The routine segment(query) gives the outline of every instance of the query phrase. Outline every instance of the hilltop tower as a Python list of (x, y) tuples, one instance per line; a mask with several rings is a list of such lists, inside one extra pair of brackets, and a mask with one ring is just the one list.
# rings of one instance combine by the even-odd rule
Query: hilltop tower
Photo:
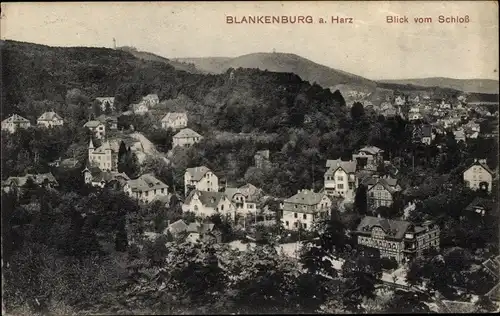
[(113, 38), (113, 49), (117, 50), (116, 49), (116, 40), (117, 39)]

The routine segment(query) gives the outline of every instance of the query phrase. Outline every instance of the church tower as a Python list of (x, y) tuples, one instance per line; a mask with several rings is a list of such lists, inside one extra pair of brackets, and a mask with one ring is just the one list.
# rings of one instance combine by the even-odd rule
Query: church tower
[(89, 146), (88, 148), (89, 160), (91, 160), (91, 156), (93, 153), (95, 148), (91, 137), (90, 139)]

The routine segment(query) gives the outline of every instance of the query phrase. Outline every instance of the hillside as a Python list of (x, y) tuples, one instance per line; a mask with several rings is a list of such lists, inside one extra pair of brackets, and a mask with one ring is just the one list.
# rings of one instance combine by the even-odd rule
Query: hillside
[(124, 47), (118, 47), (117, 50), (121, 50), (127, 52), (131, 54), (137, 58), (148, 61), (162, 62), (170, 65), (174, 67), (175, 69), (185, 71), (192, 73), (204, 73), (197, 69), (193, 63), (186, 63), (174, 61), (158, 55), (151, 53), (142, 51), (138, 51), (135, 47), (122, 46)]
[[(267, 72), (254, 69), (240, 69), (235, 72), (236, 80), (229, 80), (229, 74), (212, 75), (206, 74), (193, 74), (177, 70), (171, 65), (159, 60), (152, 61), (139, 58), (125, 51), (102, 48), (74, 47), (64, 48), (12, 41), (1, 41), (2, 65), (2, 116), (16, 112), (33, 120), (44, 111), (54, 108), (65, 117), (70, 116), (77, 120), (89, 119), (83, 111), (91, 107), (92, 100), (100, 96), (114, 96), (117, 109), (121, 111), (127, 110), (129, 105), (148, 93), (157, 93), (161, 100), (176, 98), (180, 93), (193, 100), (193, 106), (188, 109), (195, 125), (202, 130), (208, 131), (214, 128), (236, 132), (258, 130), (272, 132), (281, 127), (298, 127), (303, 125), (305, 115), (318, 117), (316, 124), (331, 126), (337, 124), (338, 117), (343, 116), (342, 97), (318, 86), (307, 83), (294, 74)], [(77, 98), (68, 91), (78, 89)]]
[(432, 78), (412, 79), (390, 80), (380, 80), (379, 82), (383, 83), (407, 85), (412, 85), (426, 87), (435, 87), (448, 88), (462, 91), (466, 92), (470, 92), (494, 94), (498, 94), (499, 90), (499, 80), (481, 79), (458, 79), (438, 77), (430, 77)]
[(316, 83), (326, 88), (334, 87), (340, 84), (347, 84), (364, 87), (375, 88), (376, 83), (368, 79), (359, 76), (318, 64), (307, 59), (294, 54), (282, 53), (253, 53), (233, 58), (223, 57), (193, 58), (180, 58), (175, 60), (194, 64), (198, 69), (212, 73), (221, 73), (230, 68), (254, 68), (277, 72), (284, 72), (295, 73), (303, 79), (312, 83)]

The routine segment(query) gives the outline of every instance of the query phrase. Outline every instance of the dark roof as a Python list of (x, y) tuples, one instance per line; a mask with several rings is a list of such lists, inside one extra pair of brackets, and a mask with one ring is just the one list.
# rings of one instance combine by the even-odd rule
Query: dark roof
[(327, 168), (330, 168), (325, 172), (328, 174), (333, 174), (336, 170), (340, 168), (344, 170), (347, 173), (354, 173), (356, 170), (357, 161), (343, 161), (339, 159), (335, 159), (337, 160), (327, 160), (326, 165)]
[(324, 193), (317, 193), (310, 190), (304, 189), (306, 190), (302, 190), (293, 196), (289, 198), (284, 201), (286, 203), (300, 204), (307, 205), (317, 205), (325, 195)]
[(477, 197), (464, 209), (468, 211), (473, 211), (477, 208), (482, 208), (486, 210), (492, 210), (494, 206), (494, 202), (488, 199), (479, 197)]
[(211, 170), (205, 166), (199, 166), (201, 167), (188, 168), (187, 167), (186, 172), (190, 174), (192, 179), (193, 180), (198, 181), (202, 179), (205, 174)]
[(171, 224), (167, 227), (167, 230), (169, 230), (171, 234), (175, 235), (186, 231), (188, 227), (188, 225), (181, 219)]
[(405, 233), (411, 225), (411, 223), (407, 221), (395, 220), (381, 218), (370, 216), (365, 216), (360, 223), (357, 228), (357, 232), (371, 232), (372, 228), (377, 226), (382, 228), (386, 234), (393, 238), (398, 239), (402, 239)]
[(421, 129), (422, 137), (431, 137), (432, 135), (432, 126), (428, 125), (423, 125)]
[(216, 208), (219, 203), (222, 200), (226, 198), (226, 197), (225, 193), (221, 192), (210, 192), (206, 191), (192, 190), (188, 196), (185, 201), (185, 204), (190, 204), (192, 199), (195, 194), (197, 194), (200, 201), (205, 207)]
[(486, 163), (481, 162), (478, 160), (476, 161), (471, 165), (470, 166), (467, 170), (474, 166), (480, 166), (482, 167), (493, 176), (494, 174), (494, 172), (488, 167)]
[(215, 226), (213, 223), (204, 223), (194, 222), (189, 224), (186, 230), (189, 233), (195, 233), (204, 234), (213, 231)]

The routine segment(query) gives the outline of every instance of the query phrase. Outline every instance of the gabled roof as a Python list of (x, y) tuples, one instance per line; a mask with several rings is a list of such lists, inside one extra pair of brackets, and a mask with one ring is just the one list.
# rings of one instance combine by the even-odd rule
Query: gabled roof
[(100, 123), (113, 122), (117, 122), (117, 117), (112, 115), (101, 114), (101, 115), (96, 118), (96, 120), (102, 122)]
[(93, 181), (98, 182), (109, 182), (113, 180), (116, 180), (120, 182), (125, 182), (130, 180), (130, 179), (125, 173), (121, 173), (108, 171), (103, 171), (97, 168), (97, 169), (92, 168), (91, 172), (93, 177)]
[(1, 122), (3, 123), (25, 123), (29, 122), (29, 120), (17, 114), (14, 114), (12, 115), (6, 119)]
[(411, 225), (411, 223), (407, 221), (395, 220), (381, 218), (370, 216), (365, 216), (360, 223), (357, 228), (357, 232), (371, 232), (372, 228), (376, 226), (381, 227), (384, 231), (387, 234), (391, 237), (397, 239), (402, 239), (405, 233)]
[(91, 120), (84, 124), (84, 127), (93, 128), (95, 128), (102, 124), (100, 121), (96, 120)]
[(52, 111), (50, 111), (42, 114), (38, 119), (38, 121), (49, 121), (58, 120), (62, 120), (62, 117), (60, 116), (56, 113)]
[(260, 189), (251, 184), (246, 184), (238, 188), (236, 188), (226, 187), (224, 192), (229, 199), (232, 200), (237, 193), (242, 194), (248, 202), (260, 202), (260, 200), (263, 196), (263, 194), (262, 189)]
[(136, 191), (147, 191), (157, 189), (168, 189), (168, 185), (167, 185), (155, 177), (151, 174), (145, 174), (140, 176), (140, 177), (136, 179), (130, 180), (128, 182), (133, 192)]
[(197, 181), (201, 180), (206, 173), (210, 171), (211, 173), (211, 170), (205, 166), (199, 166), (201, 167), (188, 168), (186, 169), (186, 173), (188, 173), (191, 175), (191, 179)]
[(214, 230), (215, 225), (212, 223), (204, 223), (194, 222), (189, 224), (186, 230), (189, 233), (197, 233), (202, 234), (206, 233), (211, 232)]
[(109, 141), (104, 141), (101, 146), (95, 149), (93, 153), (96, 154), (103, 154), (110, 150), (116, 152), (118, 151), (116, 150), (114, 150), (111, 145)]
[(174, 235), (178, 234), (187, 230), (188, 226), (182, 219), (179, 220), (171, 224), (167, 227), (167, 230), (171, 232), (170, 233)]
[(183, 112), (169, 112), (160, 120), (163, 122), (172, 122), (178, 119), (183, 119), (187, 120), (187, 114)]
[(114, 99), (116, 98), (112, 97), (96, 97), (96, 101), (97, 100), (101, 102), (106, 101), (114, 102)]
[(367, 146), (362, 148), (358, 151), (362, 152), (366, 152), (372, 155), (375, 155), (380, 153), (384, 151), (383, 150), (375, 146)]
[(494, 206), (494, 202), (488, 199), (479, 197), (477, 197), (464, 209), (468, 211), (474, 211), (477, 207), (482, 208), (486, 210), (492, 210)]
[(212, 208), (216, 208), (221, 200), (224, 200), (226, 197), (225, 193), (221, 192), (211, 192), (195, 190), (192, 190), (186, 199), (184, 203), (186, 204), (190, 204), (195, 194), (196, 195), (197, 195), (201, 203), (206, 207)]
[(327, 160), (326, 165), (327, 168), (330, 168), (325, 172), (328, 174), (333, 174), (336, 170), (340, 168), (344, 170), (347, 173), (355, 173), (356, 171), (357, 162), (355, 161), (343, 161), (339, 159), (335, 159), (337, 160)]
[(75, 168), (78, 166), (79, 162), (77, 159), (71, 158), (67, 158), (60, 161), (59, 167), (64, 168), (69, 168), (67, 169)]
[(172, 137), (176, 138), (180, 138), (197, 137), (201, 137), (201, 135), (189, 128), (184, 128), (175, 135)]
[(306, 190), (302, 190), (296, 194), (289, 198), (284, 201), (286, 203), (296, 204), (307, 205), (311, 206), (319, 204), (323, 198), (327, 194), (323, 193), (317, 193), (310, 190), (304, 189)]
[(483, 168), (493, 176), (494, 174), (494, 172), (488, 167), (486, 163), (481, 162), (478, 160), (476, 161), (465, 170), (468, 170), (474, 166), (481, 166)]

